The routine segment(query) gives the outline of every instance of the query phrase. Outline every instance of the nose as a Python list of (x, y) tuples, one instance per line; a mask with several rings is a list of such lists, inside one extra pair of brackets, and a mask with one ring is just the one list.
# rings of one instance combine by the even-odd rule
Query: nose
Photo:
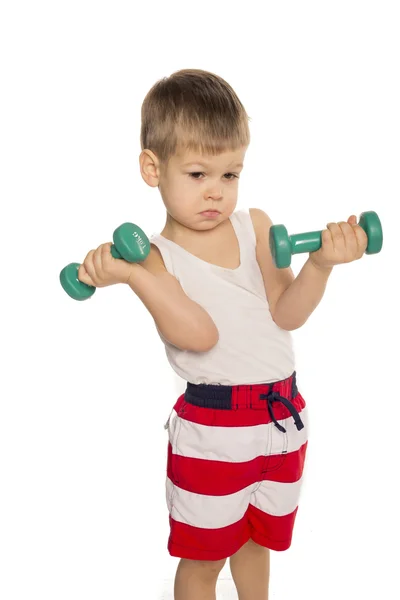
[(220, 189), (215, 188), (207, 192), (207, 197), (211, 199), (216, 200), (221, 199), (223, 195), (221, 187)]

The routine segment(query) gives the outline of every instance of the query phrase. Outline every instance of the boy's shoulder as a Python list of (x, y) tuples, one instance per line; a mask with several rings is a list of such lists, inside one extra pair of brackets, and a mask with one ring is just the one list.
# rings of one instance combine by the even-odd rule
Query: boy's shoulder
[(294, 280), (294, 276), (291, 268), (280, 269), (276, 268), (273, 262), (269, 244), (269, 234), (270, 228), (273, 224), (270, 218), (262, 209), (253, 208), (249, 210), (253, 223), (257, 241), (256, 248), (256, 257), (263, 278), (266, 295), (269, 303), (269, 307), (273, 318), (278, 299)]
[(262, 209), (256, 208), (249, 208), (249, 213), (252, 220), (257, 242), (262, 238), (266, 239), (269, 234), (269, 230), (272, 225), (272, 222), (269, 216)]
[(167, 272), (167, 270), (161, 253), (159, 249), (155, 244), (151, 243), (150, 246), (150, 251), (148, 255), (145, 260), (141, 262), (142, 267), (154, 275), (159, 275)]

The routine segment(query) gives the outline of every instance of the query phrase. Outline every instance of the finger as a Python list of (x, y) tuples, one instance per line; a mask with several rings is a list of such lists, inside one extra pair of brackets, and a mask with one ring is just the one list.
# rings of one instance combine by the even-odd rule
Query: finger
[(345, 245), (343, 233), (338, 223), (328, 223), (327, 226), (331, 234), (334, 248), (335, 252), (343, 252), (345, 249)]
[(345, 242), (349, 241), (350, 239), (354, 237), (354, 233), (353, 226), (347, 222), (339, 222), (338, 224), (340, 228), (345, 239)]
[(357, 225), (354, 228), (354, 233), (357, 241), (358, 249), (358, 255), (361, 257), (364, 253), (368, 245), (368, 237), (366, 233), (361, 226)]
[(324, 229), (321, 233), (322, 242), (322, 246), (326, 249), (333, 250), (333, 243), (332, 234), (330, 230), (328, 229)]
[(111, 253), (111, 250), (112, 242), (104, 243), (101, 247), (101, 255), (103, 268), (107, 266), (108, 265), (110, 261), (115, 260)]
[(95, 268), (93, 263), (93, 259), (95, 252), (95, 250), (91, 250), (86, 257), (83, 263), (84, 266), (89, 277), (94, 281), (96, 280), (96, 273)]
[(339, 225), (341, 229), (343, 235), (345, 247), (346, 255), (348, 259), (354, 258), (357, 254), (358, 250), (358, 245), (356, 236), (354, 230), (353, 226), (346, 222), (340, 222)]
[(100, 245), (96, 250), (93, 256), (93, 260), (94, 266), (97, 276), (101, 276), (101, 274), (103, 271), (103, 266), (102, 255), (103, 245)]
[(348, 220), (347, 222), (351, 225), (353, 225), (357, 224), (357, 217), (355, 215), (351, 215)]
[(85, 267), (83, 263), (79, 268), (78, 271), (78, 280), (86, 284), (91, 286), (95, 286), (95, 285), (92, 279), (87, 272)]

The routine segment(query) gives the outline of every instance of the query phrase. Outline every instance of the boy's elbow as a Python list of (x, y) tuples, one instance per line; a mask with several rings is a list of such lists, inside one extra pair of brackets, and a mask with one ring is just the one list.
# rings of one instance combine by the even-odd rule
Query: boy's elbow
[(214, 348), (217, 344), (219, 340), (219, 334), (218, 330), (215, 326), (209, 330), (201, 330), (193, 339), (193, 344), (189, 345), (191, 346), (188, 350), (196, 352), (207, 352)]
[(219, 340), (219, 335), (217, 330), (216, 334), (212, 335), (209, 339), (207, 339), (206, 343), (204, 346), (203, 352), (207, 352), (213, 349), (217, 344)]
[(272, 313), (272, 318), (276, 325), (281, 329), (287, 331), (292, 331), (296, 330), (300, 328), (304, 325), (305, 322), (291, 322), (280, 319), (273, 314)]
[(294, 331), (301, 328), (304, 324), (304, 323), (301, 324), (291, 325), (283, 327), (279, 327), (282, 329), (288, 331)]

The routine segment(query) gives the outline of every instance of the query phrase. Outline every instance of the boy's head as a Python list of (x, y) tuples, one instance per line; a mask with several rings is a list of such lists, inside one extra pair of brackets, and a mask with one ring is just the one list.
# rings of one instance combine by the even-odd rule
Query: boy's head
[[(168, 213), (167, 222), (175, 221), (196, 230), (209, 229), (227, 219), (234, 210), (237, 202), (238, 178), (243, 165), (245, 154), (250, 141), (249, 118), (243, 106), (231, 86), (217, 75), (201, 70), (181, 70), (157, 82), (146, 95), (142, 107), (141, 142), (140, 166), (142, 177), (148, 185), (159, 188)], [(199, 213), (214, 209), (222, 213), (215, 219), (208, 219)]]

